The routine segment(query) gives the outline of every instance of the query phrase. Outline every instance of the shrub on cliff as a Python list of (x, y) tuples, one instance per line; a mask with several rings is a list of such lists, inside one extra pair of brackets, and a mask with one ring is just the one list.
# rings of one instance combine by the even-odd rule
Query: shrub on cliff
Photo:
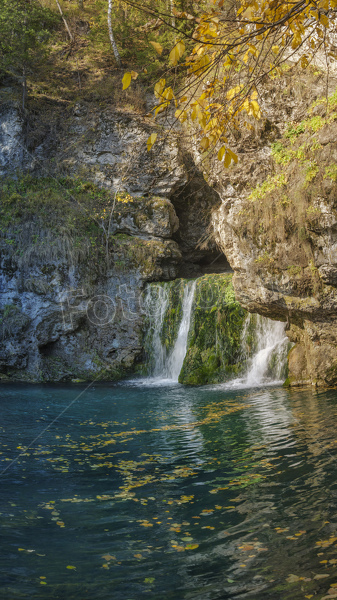
[(22, 106), (25, 107), (25, 103), (27, 91), (27, 76), (36, 63), (40, 61), (51, 30), (59, 20), (52, 11), (44, 7), (36, 0), (0, 0), (0, 78), (9, 75), (21, 83), (22, 87)]

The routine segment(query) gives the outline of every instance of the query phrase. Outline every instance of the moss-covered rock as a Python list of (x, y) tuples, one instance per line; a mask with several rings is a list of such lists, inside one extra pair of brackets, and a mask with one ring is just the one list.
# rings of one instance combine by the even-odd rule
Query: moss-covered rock
[(242, 355), (241, 342), (243, 324), (247, 314), (236, 301), (232, 285), (232, 275), (205, 275), (197, 281), (187, 352), (179, 378), (180, 383), (192, 385), (204, 384), (224, 381), (242, 371), (245, 361)]

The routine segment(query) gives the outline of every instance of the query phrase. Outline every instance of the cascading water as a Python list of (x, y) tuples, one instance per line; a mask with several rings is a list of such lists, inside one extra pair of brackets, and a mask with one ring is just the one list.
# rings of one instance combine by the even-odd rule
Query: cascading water
[(178, 381), (179, 375), (183, 364), (187, 349), (187, 342), (190, 325), (193, 301), (195, 292), (196, 282), (188, 282), (184, 289), (184, 293), (182, 305), (182, 319), (180, 323), (177, 339), (168, 359), (164, 371), (166, 377), (174, 381)]
[[(285, 369), (287, 361), (287, 357), (289, 341), (285, 333), (285, 323), (271, 320), (256, 314), (249, 314), (245, 322), (242, 334), (242, 347), (247, 359), (247, 369), (243, 378), (234, 381), (233, 383), (250, 387), (258, 386), (270, 383), (278, 383), (285, 379)], [(251, 352), (247, 351), (251, 344), (253, 347)]]
[(165, 317), (168, 311), (170, 299), (170, 284), (163, 285), (159, 286), (149, 287), (146, 303), (147, 314), (151, 317), (150, 322), (152, 323), (151, 342), (154, 361), (153, 376), (158, 379), (178, 382), (179, 375), (181, 370), (186, 353), (187, 347), (188, 334), (190, 327), (192, 308), (195, 291), (196, 281), (182, 281), (183, 291), (183, 296), (181, 304), (181, 318), (177, 335), (173, 348), (169, 351), (163, 341), (163, 329)]
[(148, 369), (154, 382), (178, 382), (179, 378), (184, 383), (195, 385), (226, 382), (225, 386), (229, 388), (260, 386), (283, 381), (286, 377), (287, 354), (289, 345), (285, 332), (285, 324), (271, 320), (261, 316), (246, 313), (235, 300), (230, 276), (218, 275), (208, 275), (193, 281), (182, 279), (160, 284), (149, 284), (144, 307), (147, 318), (147, 334), (145, 343), (148, 357)]

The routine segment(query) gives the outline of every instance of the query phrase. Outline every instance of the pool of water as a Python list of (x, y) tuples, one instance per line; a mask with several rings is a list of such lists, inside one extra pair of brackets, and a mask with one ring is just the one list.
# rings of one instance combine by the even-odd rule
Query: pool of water
[(231, 391), (223, 388), (188, 388), (178, 385), (131, 385), (53, 386), (1, 385), (0, 455), (1, 463), (1, 512), (0, 599), (135, 600), (142, 598), (169, 600), (208, 600), (237, 599), (268, 600), (337, 597), (337, 392), (290, 391), (277, 387)]

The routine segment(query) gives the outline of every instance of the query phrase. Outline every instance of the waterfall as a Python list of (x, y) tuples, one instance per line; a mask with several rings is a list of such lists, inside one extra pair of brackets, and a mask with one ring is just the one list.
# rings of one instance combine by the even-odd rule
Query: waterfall
[(271, 320), (256, 314), (249, 314), (236, 302), (230, 275), (206, 275), (194, 281), (179, 279), (170, 282), (149, 284), (146, 291), (144, 309), (146, 320), (145, 348), (147, 357), (146, 370), (151, 376), (152, 382), (179, 382), (191, 385), (202, 385), (213, 383), (224, 385), (228, 388), (263, 386), (273, 383), (280, 383), (286, 379), (287, 356), (289, 343), (285, 333), (285, 324)]
[(184, 293), (182, 305), (182, 318), (180, 324), (177, 338), (172, 351), (167, 361), (167, 364), (164, 370), (166, 377), (177, 382), (183, 364), (186, 353), (188, 336), (190, 325), (193, 301), (195, 292), (196, 282), (188, 282), (184, 289)]
[(249, 314), (246, 319), (242, 333), (242, 347), (247, 359), (247, 365), (246, 372), (243, 378), (235, 381), (248, 387), (252, 387), (276, 382), (280, 382), (285, 379), (285, 369), (287, 362), (287, 357), (289, 341), (285, 333), (285, 323), (271, 320), (256, 314)]
[(181, 285), (183, 289), (183, 296), (181, 304), (181, 318), (176, 338), (172, 348), (168, 350), (163, 339), (163, 331), (166, 317), (169, 310), (170, 296), (171, 287), (170, 283), (154, 286), (149, 286), (147, 296), (145, 302), (146, 313), (150, 321), (151, 335), (151, 351), (154, 361), (153, 372), (153, 376), (158, 379), (178, 382), (179, 375), (181, 370), (186, 353), (187, 347), (188, 335), (190, 327), (192, 308), (196, 285), (196, 281), (181, 280)]

